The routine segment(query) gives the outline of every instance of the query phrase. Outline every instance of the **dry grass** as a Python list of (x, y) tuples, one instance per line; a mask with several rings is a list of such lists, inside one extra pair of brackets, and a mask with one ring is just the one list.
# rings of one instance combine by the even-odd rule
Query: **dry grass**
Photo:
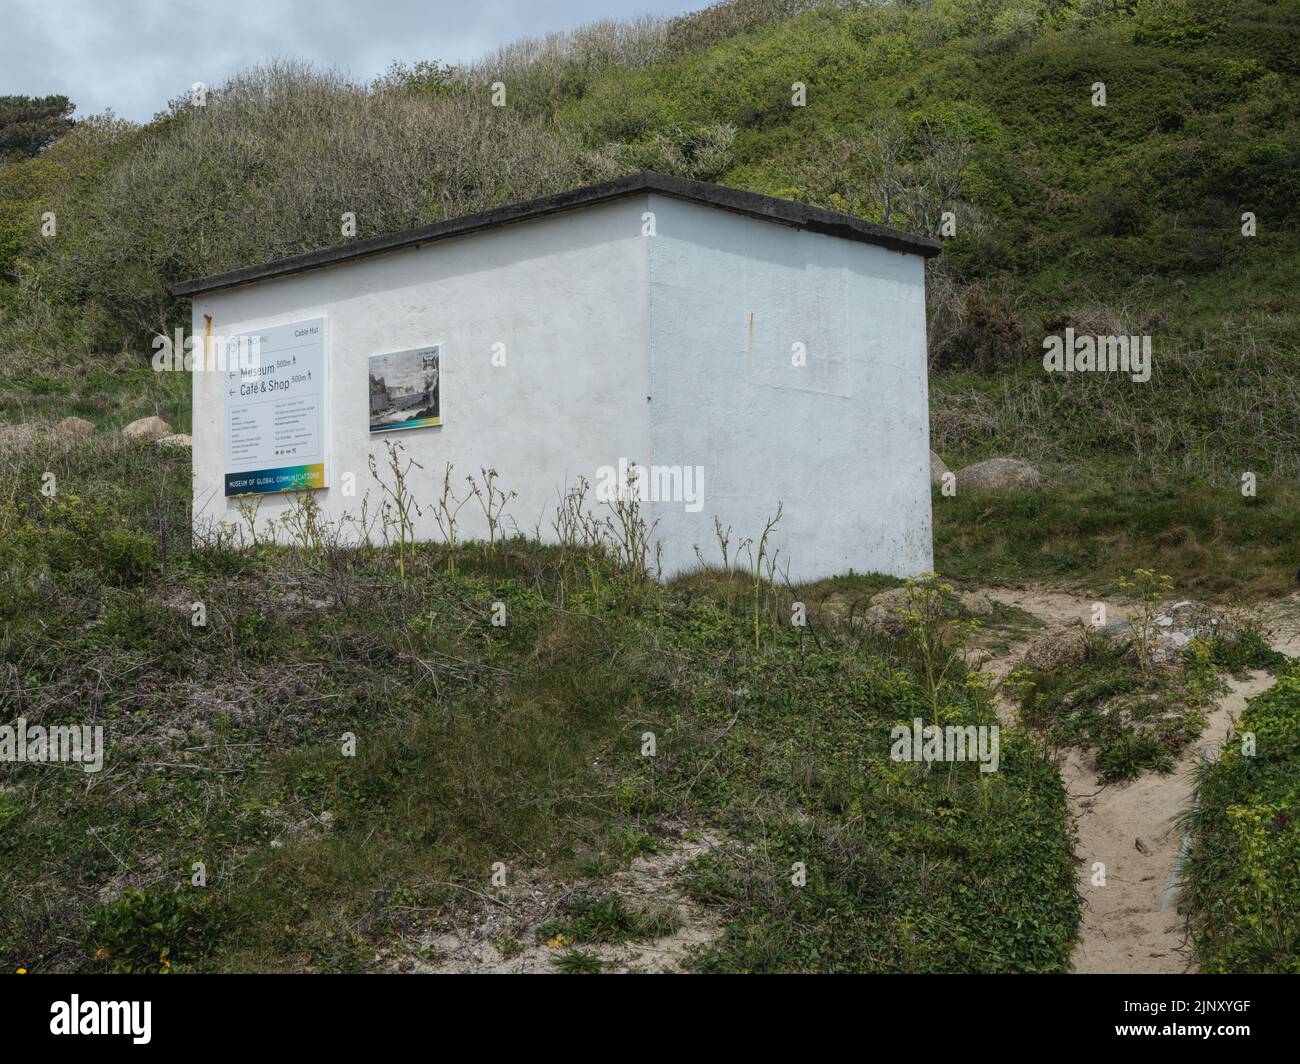
[[(1263, 322), (1227, 322), (1216, 332), (1203, 338), (1181, 339), (1158, 335), (1153, 339), (1152, 380), (1137, 384), (1122, 374), (1047, 374), (1030, 351), (1021, 367), (989, 378), (968, 374), (935, 377), (931, 402), (931, 447), (947, 460), (982, 457), (1009, 448), (1032, 461), (1069, 466), (1079, 474), (1114, 475), (1105, 458), (1122, 465), (1129, 484), (1151, 477), (1195, 478), (1220, 488), (1239, 484), (1243, 471), (1280, 481), (1300, 474), (1300, 378), (1282, 341), (1287, 318)], [(1077, 316), (1078, 326), (1141, 323), (1141, 315), (1131, 310), (1123, 320), (1115, 310), (1087, 308)], [(1169, 402), (1170, 393), (1187, 397), (1185, 402)]]

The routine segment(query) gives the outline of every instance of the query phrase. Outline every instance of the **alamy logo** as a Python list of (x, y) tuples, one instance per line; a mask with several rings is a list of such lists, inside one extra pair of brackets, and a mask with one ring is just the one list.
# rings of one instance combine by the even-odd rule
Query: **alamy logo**
[(1000, 726), (954, 726), (924, 725), (920, 718), (913, 718), (912, 727), (897, 725), (891, 729), (891, 759), (898, 762), (934, 762), (979, 761), (981, 773), (997, 772), (1000, 759)]
[(164, 334), (156, 334), (152, 343), (153, 354), (150, 362), (155, 372), (202, 372), (208, 370), (224, 373), (228, 370), (251, 370), (261, 367), (261, 344), (265, 338), (259, 335), (245, 335), (230, 337), (215, 335), (204, 337), (185, 334), (183, 329), (178, 327), (171, 338)]
[(55, 1035), (130, 1035), (134, 1044), (148, 1044), (151, 1039), (151, 1002), (125, 1002), (80, 1001), (79, 995), (72, 994), (69, 1001), (54, 1001), (51, 1006), (50, 1032)]
[(1151, 377), (1151, 336), (1076, 336), (1073, 328), (1066, 328), (1064, 337), (1054, 335), (1046, 337), (1043, 342), (1044, 349), (1043, 366), (1049, 372), (1130, 372), (1132, 381), (1144, 384)]
[(595, 497), (598, 502), (609, 503), (634, 499), (641, 502), (683, 502), (685, 512), (698, 514), (703, 508), (703, 492), (704, 470), (702, 466), (640, 466), (621, 457), (617, 466), (602, 466), (596, 472)]
[(67, 762), (80, 763), (85, 773), (95, 773), (103, 768), (103, 726), (73, 725), (45, 727), (38, 725), (28, 727), (25, 717), (20, 717), (11, 725), (0, 725), (0, 761), (41, 763), (48, 762)]

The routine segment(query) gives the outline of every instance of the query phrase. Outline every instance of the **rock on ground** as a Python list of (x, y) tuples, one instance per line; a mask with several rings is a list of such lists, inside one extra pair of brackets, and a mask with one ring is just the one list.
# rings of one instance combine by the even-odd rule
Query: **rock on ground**
[(988, 490), (1011, 490), (1042, 487), (1044, 480), (1042, 474), (1030, 464), (1022, 460), (1013, 458), (994, 458), (965, 467), (956, 474), (959, 489)]
[(156, 440), (156, 445), (160, 447), (173, 448), (192, 448), (192, 439), (190, 435), (186, 434), (171, 434), (162, 437)]
[[(913, 590), (905, 586), (882, 591), (871, 598), (870, 605), (863, 615), (865, 622), (870, 626), (881, 628), (896, 633), (904, 629), (903, 614), (909, 604)], [(993, 604), (987, 595), (980, 591), (956, 591), (955, 596), (962, 611), (972, 616), (987, 616), (993, 613)], [(950, 614), (958, 611), (950, 609), (944, 609)]]
[[(1163, 663), (1176, 663), (1182, 660), (1188, 646), (1194, 638), (1211, 639), (1226, 622), (1218, 611), (1202, 603), (1184, 601), (1161, 607), (1153, 616), (1148, 649), (1152, 661)], [(1023, 664), (1028, 668), (1054, 670), (1080, 663), (1084, 654), (1084, 627), (1079, 623), (1051, 628), (1033, 642), (1026, 652)], [(1127, 642), (1134, 641), (1133, 621), (1121, 619), (1092, 630), (1098, 635)]]
[(1024, 656), (1022, 667), (1037, 670), (1057, 670), (1083, 661), (1085, 653), (1084, 630), (1078, 623), (1050, 628), (1031, 643)]
[[(1155, 661), (1176, 662), (1182, 659), (1189, 644), (1195, 639), (1212, 639), (1228, 619), (1219, 610), (1206, 604), (1192, 601), (1181, 601), (1163, 606), (1155, 617), (1152, 637), (1151, 656)], [(1229, 624), (1224, 631), (1231, 629)]]
[(66, 437), (81, 437), (91, 435), (95, 430), (94, 424), (85, 419), (73, 416), (62, 419), (55, 425), (53, 431), (57, 436)]
[(868, 626), (887, 630), (896, 633), (901, 632), (903, 628), (902, 613), (909, 601), (909, 590), (904, 586), (883, 591), (873, 596), (869, 606), (862, 616)]
[(993, 613), (993, 604), (988, 595), (981, 591), (958, 591), (957, 595), (959, 602), (966, 613), (977, 617), (988, 616)]
[(934, 452), (930, 450), (930, 480), (931, 486), (937, 486), (941, 484), (943, 475), (950, 471), (942, 459)]
[(172, 434), (171, 426), (163, 419), (157, 416), (149, 416), (132, 422), (122, 429), (122, 433), (125, 437), (157, 441)]

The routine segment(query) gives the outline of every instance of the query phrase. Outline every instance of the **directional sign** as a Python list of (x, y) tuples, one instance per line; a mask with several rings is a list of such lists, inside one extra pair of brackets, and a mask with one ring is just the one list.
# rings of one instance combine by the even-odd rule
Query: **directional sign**
[(226, 347), (246, 354), (225, 366), (225, 496), (234, 496), (325, 488), (325, 363), (326, 319), (318, 318), (260, 330), (230, 338)]

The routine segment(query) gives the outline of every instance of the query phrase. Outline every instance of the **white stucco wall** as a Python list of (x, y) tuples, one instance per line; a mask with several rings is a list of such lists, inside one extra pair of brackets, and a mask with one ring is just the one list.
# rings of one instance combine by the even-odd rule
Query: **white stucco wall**
[[(685, 569), (695, 562), (692, 544), (699, 544), (707, 561), (719, 562), (712, 517), (733, 528), (732, 547), (742, 536), (757, 538), (780, 502), (785, 509), (770, 544), (796, 581), (855, 571), (913, 575), (932, 569), (923, 258), (779, 225), (652, 194), (657, 231), (650, 248), (652, 459), (655, 464), (705, 467), (705, 506), (697, 515), (663, 503), (656, 507), (666, 569)], [(794, 343), (805, 344), (807, 365), (792, 365)]]
[[(649, 451), (647, 257), (641, 226), (645, 195), (305, 273), (194, 297), (193, 317), (195, 336), (203, 336), (205, 314), (213, 315), (213, 333), (224, 336), (323, 315), (328, 321), (327, 489), (318, 493), (324, 515), (332, 521), (358, 509), (360, 496), (370, 490), (372, 515), (380, 494), (368, 470), (368, 453), (385, 462), (384, 440), (400, 441), (425, 470), (413, 473), (415, 497), (425, 512), (416, 529), (421, 538), (440, 539), (433, 513), (446, 462), (454, 463), (454, 490), (466, 494), (464, 475), (495, 467), (501, 488), (519, 493), (506, 510), (521, 531), (549, 533), (558, 492), (618, 454), (643, 454)], [(441, 426), (369, 435), (368, 356), (440, 343)], [(196, 373), (193, 394), (194, 517), (197, 523), (206, 519), (238, 522), (239, 498), (224, 498), (223, 379), (218, 373)], [(460, 510), (461, 536), (486, 537), (487, 525), (476, 501)], [(258, 495), (261, 518), (276, 518), (288, 504), (287, 495)], [(345, 498), (339, 485), (346, 471), (356, 475), (357, 497)], [(491, 364), (496, 342), (506, 344), (504, 367)]]
[[(446, 462), (455, 464), (454, 488), (465, 494), (464, 475), (495, 467), (501, 487), (519, 493), (507, 510), (519, 530), (552, 539), (551, 521), (559, 491), (618, 462), (703, 468), (703, 506), (692, 514), (681, 501), (651, 503), (667, 577), (696, 566), (695, 543), (715, 563), (714, 515), (739, 539), (758, 536), (780, 501), (785, 512), (770, 544), (793, 581), (855, 571), (909, 575), (932, 569), (923, 265), (921, 257), (784, 226), (655, 194), (637, 194), (609, 203), (193, 298), (194, 330), (201, 337), (206, 313), (221, 336), (317, 317), (327, 318), (327, 488), (317, 495), (327, 519), (359, 513), (360, 496), (370, 490), (372, 514), (380, 499), (366, 458), (385, 459), (384, 440), (400, 441), (424, 468), (412, 485), (424, 513), (416, 528), (420, 538), (440, 539), (433, 511)], [(368, 357), (439, 343), (442, 426), (369, 435)], [(223, 376), (198, 372), (193, 393), (194, 519), (237, 522), (240, 500), (223, 495)], [(483, 537), (487, 524), (472, 500), (460, 513), (462, 537)], [(263, 519), (277, 518), (289, 502), (282, 494), (258, 498)], [(346, 472), (355, 474), (358, 496), (346, 498), (340, 489)], [(642, 214), (654, 211), (656, 235), (642, 237)], [(795, 342), (806, 345), (807, 365), (790, 364)], [(492, 365), (493, 343), (506, 344), (506, 366)]]

